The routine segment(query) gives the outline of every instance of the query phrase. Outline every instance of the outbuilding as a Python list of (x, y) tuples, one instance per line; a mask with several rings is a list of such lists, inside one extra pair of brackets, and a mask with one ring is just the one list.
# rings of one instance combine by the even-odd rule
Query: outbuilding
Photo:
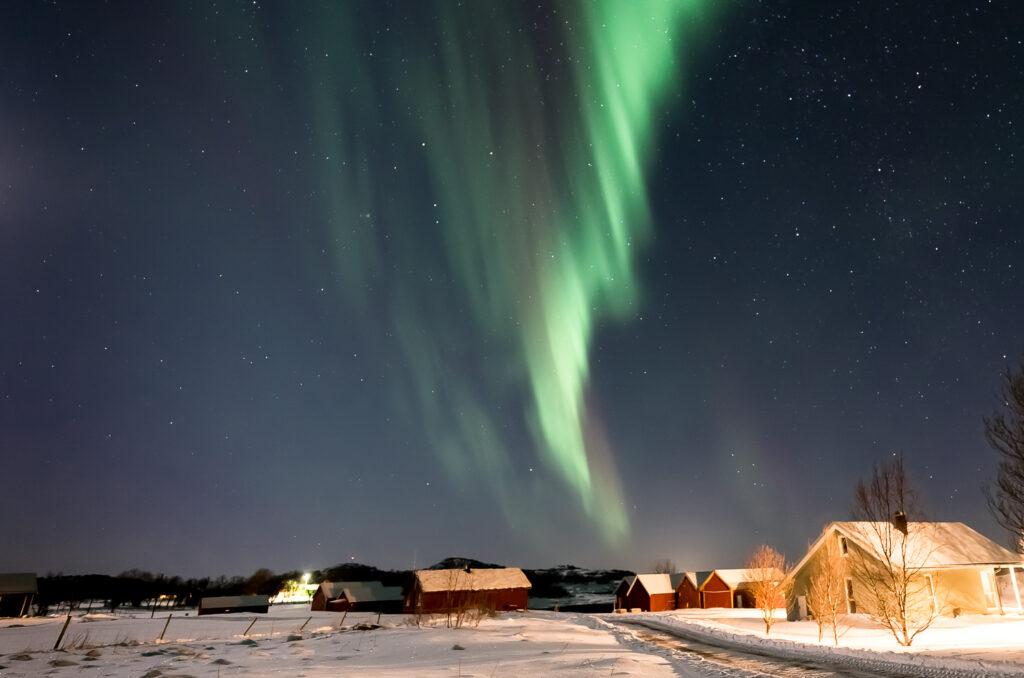
[(267, 613), (269, 609), (269, 596), (263, 595), (244, 595), (242, 596), (230, 596), (206, 597), (201, 599), (197, 614), (202, 615), (233, 613)]
[(402, 587), (385, 587), (378, 581), (365, 581), (361, 582), (323, 582), (312, 597), (311, 611), (358, 611), (392, 613), (401, 613), (403, 606)]
[(701, 575), (703, 574), (705, 579), (711, 572), (705, 572), (687, 571), (677, 575), (673, 575), (674, 579), (676, 596), (676, 609), (701, 608), (699, 587), (702, 582)]
[(628, 609), (626, 598), (629, 590), (636, 578), (636, 575), (629, 575), (624, 577), (614, 592), (614, 610)]
[(699, 588), (699, 602), (701, 608), (729, 608), (733, 607), (732, 589), (722, 578), (717, 571), (710, 571)]
[(625, 603), (623, 607), (627, 609), (656, 612), (675, 609), (675, 590), (672, 579), (672, 575), (652, 573), (654, 574), (637, 574), (625, 595)]
[[(700, 608), (751, 608), (756, 606), (752, 588), (754, 581), (762, 581), (762, 575), (773, 581), (782, 581), (785, 577), (784, 573), (775, 568), (763, 571), (740, 568), (736, 569), (717, 569), (707, 573), (698, 589)], [(785, 607), (785, 601), (781, 596), (775, 606)], [(698, 573), (699, 576), (706, 573)]]
[(470, 608), (492, 609), (498, 611), (525, 610), (528, 602), (528, 595), (531, 584), (520, 568), (462, 568), (455, 569), (419, 570), (405, 599), (405, 611), (409, 613), (441, 613)]
[(0, 573), (0, 617), (21, 617), (31, 613), (31, 606), (38, 591), (37, 584), (37, 578), (35, 573)]

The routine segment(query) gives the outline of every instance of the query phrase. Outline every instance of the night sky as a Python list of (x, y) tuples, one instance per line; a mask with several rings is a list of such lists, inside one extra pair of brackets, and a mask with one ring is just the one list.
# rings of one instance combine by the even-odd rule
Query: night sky
[(980, 420), (995, 408), (1000, 374), (1024, 355), (1024, 168), (1024, 9), (1016, 2), (447, 2), (5, 3), (0, 13), (0, 570), (118, 572), (132, 567), (188, 575), (313, 568), (351, 560), (405, 569), (459, 554), (512, 565), (644, 568), (666, 556), (683, 568), (738, 567), (756, 544), (767, 541), (795, 560), (826, 521), (848, 517), (853, 485), (875, 463), (902, 452), (933, 518), (965, 521), (1003, 542), (980, 491), (995, 469)]

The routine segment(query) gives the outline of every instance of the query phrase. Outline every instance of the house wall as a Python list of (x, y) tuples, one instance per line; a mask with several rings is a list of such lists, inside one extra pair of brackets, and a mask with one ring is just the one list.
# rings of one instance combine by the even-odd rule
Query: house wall
[(650, 610), (650, 597), (646, 590), (638, 580), (632, 587), (625, 600), (625, 605), (626, 609), (638, 609), (646, 611)]
[(941, 613), (951, 616), (958, 607), (961, 613), (982, 614), (991, 611), (988, 605), (981, 580), (981, 570), (977, 568), (970, 569), (947, 570), (934, 573), (936, 588), (936, 595)]
[(649, 597), (649, 605), (648, 610), (652, 612), (666, 611), (675, 610), (675, 593), (667, 593), (665, 594), (654, 594)]
[(30, 614), (31, 601), (34, 594), (24, 594), (20, 593), (12, 594), (0, 594), (0, 617), (18, 617), (24, 614)]
[(311, 611), (324, 611), (327, 609), (326, 604), (326, 597), (323, 592), (323, 590), (318, 588), (314, 594), (311, 601)]
[(477, 606), (484, 609), (494, 609), (499, 611), (526, 610), (528, 601), (528, 589), (524, 588), (491, 590), (487, 591), (459, 591), (421, 592), (416, 585), (406, 601), (406, 612), (441, 613), (454, 609)]
[(615, 592), (615, 598), (614, 609), (622, 609), (628, 607), (626, 598), (626, 594), (629, 588), (626, 582), (620, 582), (620, 583)]
[(712, 574), (701, 588), (702, 608), (729, 608), (733, 607), (733, 595), (732, 591), (726, 583), (716, 574)]

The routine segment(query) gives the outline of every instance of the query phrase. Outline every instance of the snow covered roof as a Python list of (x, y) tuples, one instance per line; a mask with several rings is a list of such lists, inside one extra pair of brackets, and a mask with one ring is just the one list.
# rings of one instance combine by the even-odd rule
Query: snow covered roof
[(467, 571), (463, 569), (419, 570), (415, 575), (422, 592), (439, 592), (453, 590), (469, 590), (474, 591), (508, 589), (531, 588), (529, 580), (520, 568), (480, 568)]
[(0, 595), (9, 594), (32, 594), (37, 593), (37, 581), (35, 573), (0, 573)]
[[(908, 558), (914, 568), (946, 568), (981, 565), (1018, 564), (1024, 562), (1024, 555), (1013, 553), (961, 522), (919, 522), (908, 522), (907, 545)], [(877, 557), (882, 557), (885, 551), (883, 543), (889, 539), (900, 540), (904, 537), (890, 522), (872, 522), (845, 521), (831, 523), (826, 529), (826, 533), (833, 529), (860, 545)]]
[(643, 588), (651, 595), (658, 594), (667, 594), (674, 593), (675, 589), (672, 584), (672, 580), (670, 574), (637, 574), (633, 587), (638, 582), (642, 584)]
[(335, 600), (343, 597), (351, 603), (361, 602), (402, 600), (402, 587), (385, 587), (378, 581), (360, 581), (358, 582), (324, 582), (319, 585), (327, 600)]
[(771, 581), (780, 581), (784, 579), (784, 573), (777, 568), (755, 569), (739, 568), (741, 569), (719, 569), (714, 571), (730, 588), (734, 590), (748, 583), (766, 578)]
[[(961, 522), (936, 522), (914, 521), (908, 523), (908, 566), (918, 569), (938, 569), (990, 565), (1018, 565), (1024, 562), (1024, 554), (1013, 553)], [(828, 524), (803, 557), (791, 571), (794, 574), (801, 570), (828, 537), (838, 533), (877, 556), (881, 558), (885, 550), (882, 546), (883, 539), (902, 539), (902, 534), (890, 523), (875, 523), (860, 521), (839, 521)]]

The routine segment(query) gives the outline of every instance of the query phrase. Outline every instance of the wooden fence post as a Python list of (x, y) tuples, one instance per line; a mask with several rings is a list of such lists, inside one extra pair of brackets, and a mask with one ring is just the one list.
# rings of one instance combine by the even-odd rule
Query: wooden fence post
[(346, 610), (343, 615), (341, 620), (339, 624), (339, 628), (343, 627), (345, 619), (346, 619), (348, 611)]
[(174, 613), (169, 613), (167, 620), (159, 637), (157, 640), (158, 642), (162, 641), (166, 632), (172, 617)]
[(312, 618), (310, 615), (305, 622), (299, 627), (298, 632), (300, 634)]
[(71, 615), (70, 611), (69, 611), (61, 631), (54, 645), (53, 649), (58, 650), (64, 637), (66, 631), (71, 621)]
[(253, 626), (256, 622), (258, 618), (254, 618), (243, 634), (243, 637), (246, 637)]

